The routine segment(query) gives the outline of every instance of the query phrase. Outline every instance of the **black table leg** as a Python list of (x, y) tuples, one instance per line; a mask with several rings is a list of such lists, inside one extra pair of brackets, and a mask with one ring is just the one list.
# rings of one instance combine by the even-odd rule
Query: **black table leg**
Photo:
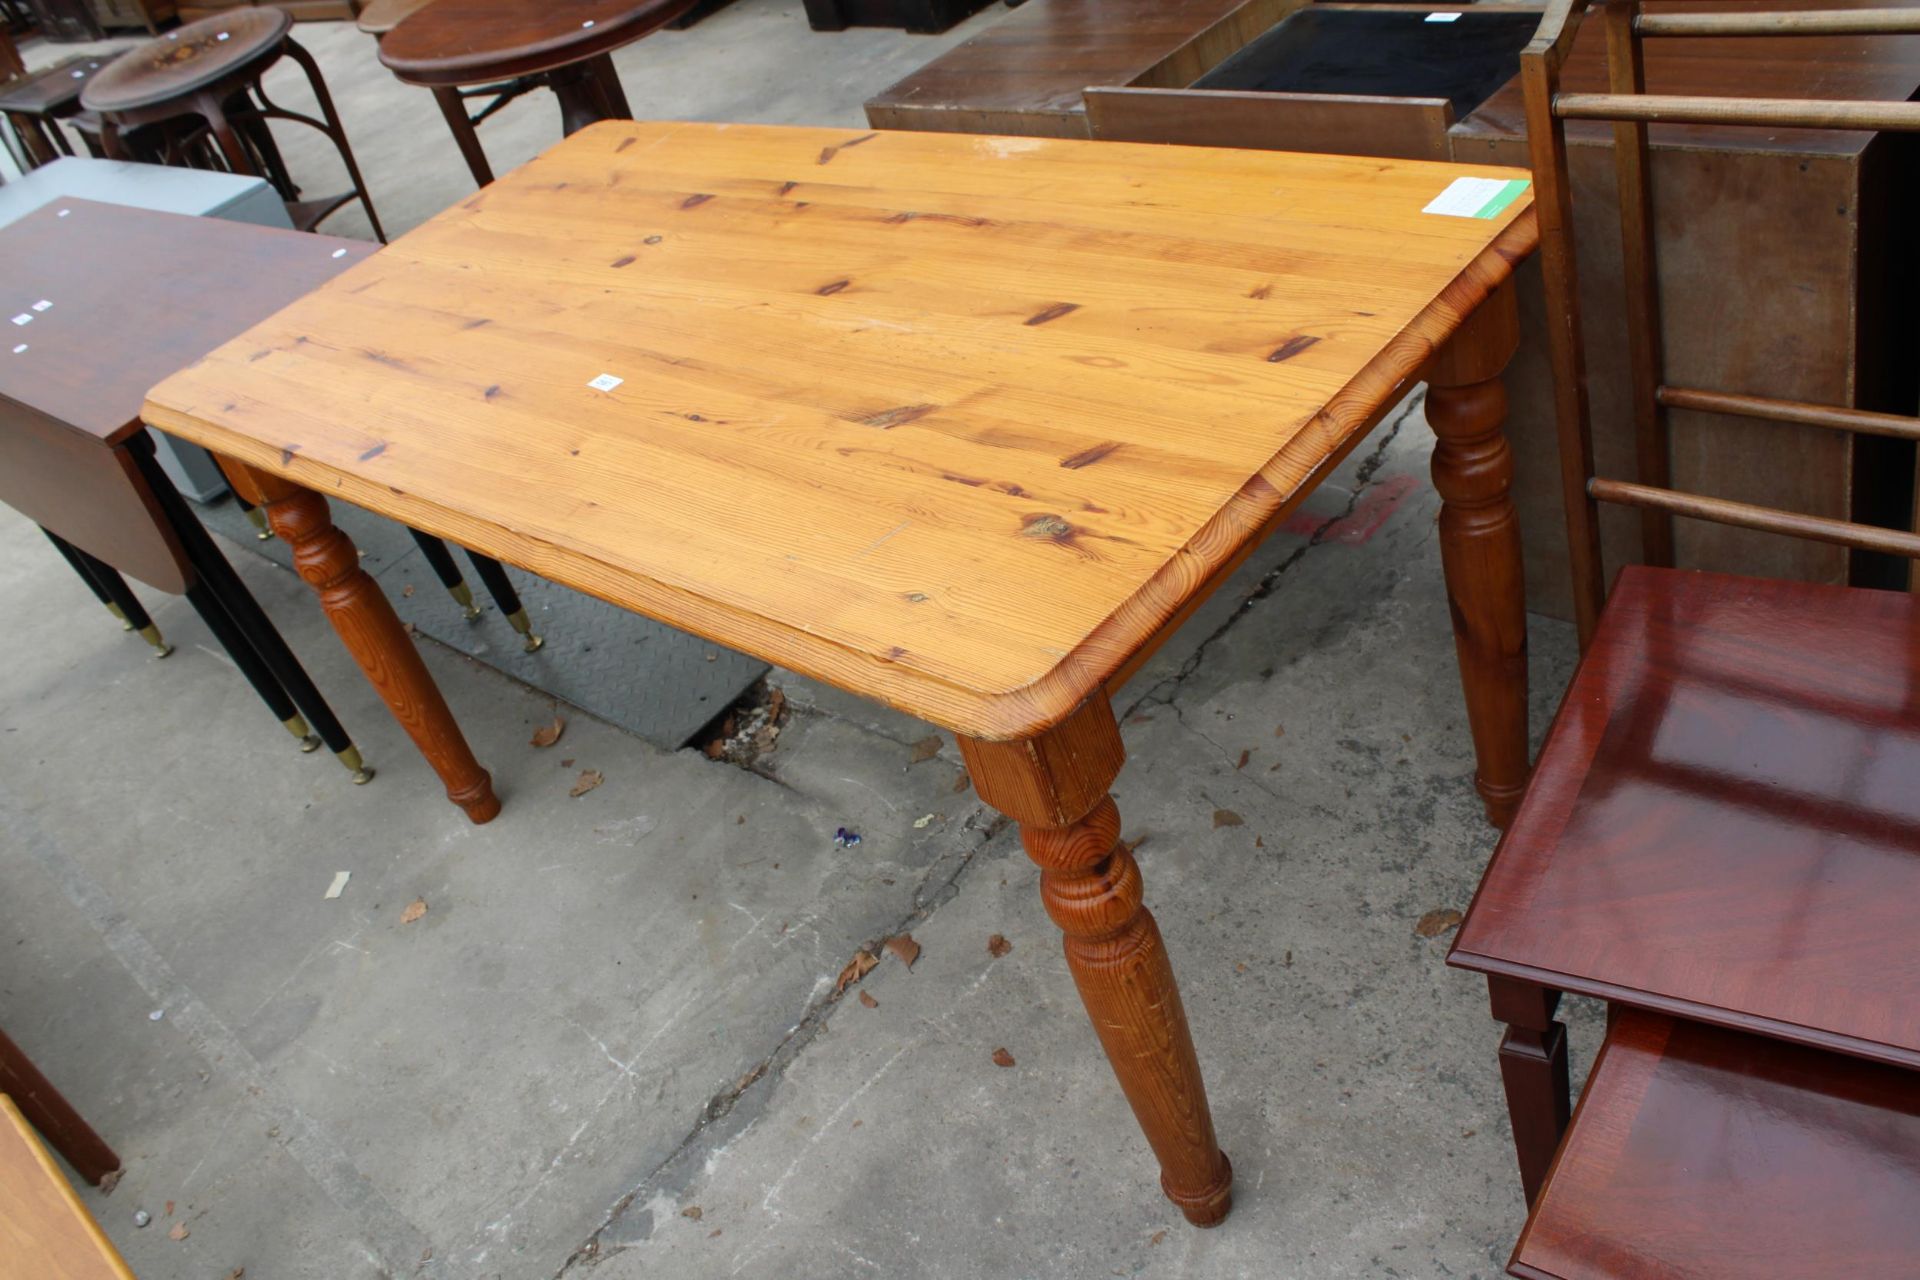
[(321, 747), (323, 739), (315, 735), (286, 692), (227, 612), (217, 596), (201, 581), (189, 589), (186, 597), (275, 717), (298, 742), (302, 751), (309, 753)]
[(544, 639), (533, 632), (529, 616), (501, 564), (496, 560), (469, 550), (467, 554), (487, 590), (512, 626), (524, 638), (524, 650), (528, 653), (536, 652), (544, 645)]
[(464, 620), (471, 623), (480, 617), (481, 610), (446, 544), (437, 537), (409, 528), (409, 532), (416, 545), (448, 593), (462, 607)]
[(151, 438), (140, 432), (127, 447), (153, 491), (197, 575), (242, 636), (359, 785), (369, 781), (374, 775), (290, 648), (157, 463)]
[(164, 658), (174, 653), (119, 572), (43, 528), (43, 532), (108, 608), (121, 619), (127, 629), (137, 631), (156, 651), (155, 658)]

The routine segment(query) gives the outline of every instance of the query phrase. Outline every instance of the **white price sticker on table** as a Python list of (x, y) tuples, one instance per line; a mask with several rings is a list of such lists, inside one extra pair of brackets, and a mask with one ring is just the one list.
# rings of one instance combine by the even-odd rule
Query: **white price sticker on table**
[(1531, 183), (1525, 179), (1504, 180), (1494, 178), (1464, 177), (1455, 180), (1422, 209), (1423, 213), (1481, 219), (1492, 219), (1509, 206), (1525, 192)]
[(1459, 12), (1432, 12), (1427, 15), (1424, 21), (1428, 23), (1450, 23), (1456, 21), (1463, 15)]

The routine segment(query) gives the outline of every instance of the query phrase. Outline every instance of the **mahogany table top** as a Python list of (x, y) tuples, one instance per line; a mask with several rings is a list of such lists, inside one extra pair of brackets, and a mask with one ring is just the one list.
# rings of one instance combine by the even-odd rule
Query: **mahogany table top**
[(217, 81), (278, 49), (294, 21), (285, 11), (273, 8), (246, 8), (211, 15), (132, 48), (93, 77), (84, 90), (82, 100), (87, 109), (105, 112), (129, 111), (171, 101)]
[(1218, 581), (1412, 385), (1435, 349), (1535, 245), (1529, 190), (1487, 218), (1421, 212), (1458, 178), (1517, 181), (1517, 170), (1312, 155), (957, 135), (616, 121), (588, 128), (150, 392), (147, 420), (250, 465), (378, 511), (637, 611), (984, 739), (1020, 738), (1059, 722)]
[(1492, 861), (1449, 959), (1463, 967), (1907, 1066), (1920, 1068), (1920, 961), (1908, 908), (1920, 890), (1920, 599), (1906, 594), (1631, 567), (1624, 571), (1542, 752), (1525, 799)]
[(0, 406), (24, 406), (113, 446), (140, 428), (141, 399), (156, 380), (188, 364), (371, 253), (375, 244), (63, 197), (0, 230), (0, 321)]
[(403, 81), (428, 86), (457, 86), (551, 70), (618, 48), (668, 23), (692, 7), (696, 0), (515, 0), (436, 0), (387, 31), (379, 47), (380, 60)]

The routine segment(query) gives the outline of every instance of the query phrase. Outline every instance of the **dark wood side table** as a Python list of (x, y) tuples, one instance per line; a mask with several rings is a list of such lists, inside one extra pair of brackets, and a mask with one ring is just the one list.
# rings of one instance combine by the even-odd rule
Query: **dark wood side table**
[(81, 114), (81, 96), (88, 83), (113, 59), (81, 55), (0, 86), (0, 109), (19, 138), (31, 165), (36, 167), (73, 152), (58, 122)]
[[(281, 192), (294, 225), (305, 231), (356, 198), (362, 203), (376, 236), (385, 241), (379, 219), (316, 61), (289, 34), (294, 21), (285, 12), (271, 8), (238, 10), (200, 20), (131, 49), (93, 77), (82, 92), (82, 105), (105, 118), (104, 146), (110, 156), (126, 158), (121, 132), (136, 127), (193, 116), (205, 122), (227, 166), (237, 173), (268, 177)], [(276, 118), (320, 130), (334, 145), (353, 185), (347, 193), (303, 201), (274, 144), (268, 122)], [(260, 79), (284, 54), (303, 68), (323, 116), (319, 119), (278, 107), (266, 95)]]
[[(560, 101), (564, 135), (603, 119), (631, 119), (631, 112), (611, 59), (612, 51), (646, 35), (693, 9), (694, 0), (560, 0), (531, 6), (519, 0), (434, 0), (387, 31), (380, 41), (380, 60), (403, 82), (431, 88), (477, 184), (485, 187), (494, 177), (473, 127), (506, 101), (538, 87), (550, 87)], [(472, 118), (466, 113), (466, 97), (492, 95), (497, 100)]]
[(0, 302), (9, 319), (0, 349), (0, 498), (83, 555), (83, 577), (106, 589), (89, 560), (168, 592), (184, 594), (283, 726), (310, 751), (314, 732), (361, 782), (371, 777), (354, 745), (290, 649), (159, 467), (139, 412), (145, 388), (365, 257), (374, 246), (219, 220), (63, 198), (0, 230)]

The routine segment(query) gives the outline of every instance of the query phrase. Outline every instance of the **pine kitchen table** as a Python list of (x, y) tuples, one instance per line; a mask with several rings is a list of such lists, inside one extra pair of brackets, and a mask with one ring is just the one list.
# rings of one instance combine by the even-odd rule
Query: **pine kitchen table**
[(1124, 757), (1108, 696), (1417, 382), (1428, 382), (1443, 559), (1484, 800), (1495, 822), (1509, 814), (1526, 773), (1525, 628), (1500, 375), (1518, 336), (1510, 273), (1537, 242), (1529, 190), (1517, 170), (1330, 156), (960, 135), (613, 121), (590, 126), (151, 391), (147, 419), (222, 455), (261, 501), (355, 655), (463, 803), (487, 784), (420, 668), (394, 615), (329, 517), (326, 495), (358, 504), (633, 610), (938, 723), (954, 733), (982, 799), (1018, 821), (1086, 1007), (1162, 1169), (1162, 1188), (1195, 1224), (1223, 1220), (1231, 1192), (1174, 978), (1108, 791)]

